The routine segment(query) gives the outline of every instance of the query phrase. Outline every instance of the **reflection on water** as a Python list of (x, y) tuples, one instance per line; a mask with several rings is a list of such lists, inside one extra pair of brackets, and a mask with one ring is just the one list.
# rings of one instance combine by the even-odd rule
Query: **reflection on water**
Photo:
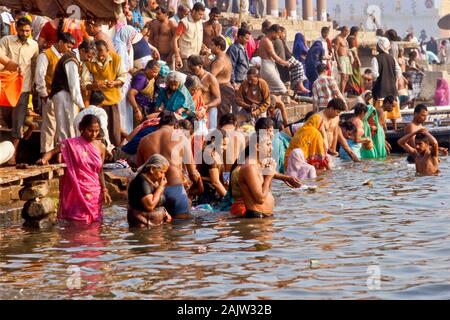
[(449, 185), (450, 161), (445, 158), (441, 164), (442, 175), (438, 177), (416, 177), (414, 167), (408, 167), (402, 158), (394, 158), (387, 162), (338, 163), (335, 172), (326, 174), (310, 184), (317, 184), (319, 188), (314, 194), (288, 189), (284, 184), (276, 183), (273, 188), (278, 202), (274, 219), (258, 220), (229, 219), (225, 214), (197, 212), (193, 220), (181, 221), (148, 230), (129, 230), (126, 221), (126, 209), (117, 205), (108, 210), (103, 225), (82, 226), (72, 225), (60, 225), (49, 231), (27, 230), (18, 225), (0, 226), (0, 298), (7, 299), (126, 299), (196, 299), (200, 298), (237, 299), (291, 299), (372, 298), (376, 299), (439, 298), (450, 298), (450, 210)]

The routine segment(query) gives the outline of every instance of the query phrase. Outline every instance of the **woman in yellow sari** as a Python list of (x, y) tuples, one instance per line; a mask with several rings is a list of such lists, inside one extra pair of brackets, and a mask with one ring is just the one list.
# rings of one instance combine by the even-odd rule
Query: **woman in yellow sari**
[(294, 149), (299, 148), (303, 151), (306, 161), (317, 169), (330, 169), (323, 137), (320, 131), (322, 124), (322, 120), (319, 114), (315, 114), (309, 118), (302, 128), (297, 131), (291, 141), (285, 155), (285, 168), (287, 168), (289, 156)]

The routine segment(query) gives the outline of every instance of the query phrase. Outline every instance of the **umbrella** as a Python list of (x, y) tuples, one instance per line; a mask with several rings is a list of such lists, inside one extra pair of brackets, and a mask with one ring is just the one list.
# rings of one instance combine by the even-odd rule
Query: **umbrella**
[(441, 18), (438, 23), (439, 28), (442, 29), (446, 30), (450, 30), (450, 14), (447, 14), (447, 15)]
[(15, 10), (22, 10), (34, 14), (54, 18), (59, 14), (63, 14), (71, 18), (80, 19), (93, 18), (110, 19), (116, 17), (115, 13), (120, 4), (126, 0), (0, 0), (0, 5)]

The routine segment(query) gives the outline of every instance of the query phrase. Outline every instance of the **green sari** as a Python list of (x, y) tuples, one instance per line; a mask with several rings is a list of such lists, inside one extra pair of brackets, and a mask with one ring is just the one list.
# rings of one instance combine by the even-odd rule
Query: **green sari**
[[(378, 118), (378, 114), (376, 110), (372, 105), (368, 105), (368, 111), (363, 121), (365, 137), (371, 137), (374, 146), (372, 150), (367, 150), (363, 147), (361, 150), (361, 159), (383, 159), (387, 157), (385, 138), (385, 133), (383, 128), (379, 122)], [(369, 123), (371, 116), (377, 127), (376, 132), (372, 135), (370, 124)]]

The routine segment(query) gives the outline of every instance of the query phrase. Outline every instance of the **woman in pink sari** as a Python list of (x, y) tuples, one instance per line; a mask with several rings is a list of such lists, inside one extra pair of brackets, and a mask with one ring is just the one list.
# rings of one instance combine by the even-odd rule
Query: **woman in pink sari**
[(85, 115), (78, 126), (82, 136), (64, 140), (54, 149), (44, 154), (42, 158), (38, 162), (38, 164), (47, 164), (50, 159), (57, 154), (62, 153), (63, 161), (67, 165), (64, 176), (60, 179), (60, 198), (58, 215), (58, 219), (81, 221), (89, 224), (94, 222), (98, 222), (102, 220), (102, 202), (110, 204), (111, 198), (105, 185), (102, 167), (104, 161), (106, 148), (98, 138), (100, 133), (100, 121), (95, 115)]
[(443, 78), (439, 78), (438, 80), (437, 78), (437, 85), (435, 93), (435, 105), (438, 106), (449, 106), (450, 104), (450, 91), (448, 82), (444, 79)]

